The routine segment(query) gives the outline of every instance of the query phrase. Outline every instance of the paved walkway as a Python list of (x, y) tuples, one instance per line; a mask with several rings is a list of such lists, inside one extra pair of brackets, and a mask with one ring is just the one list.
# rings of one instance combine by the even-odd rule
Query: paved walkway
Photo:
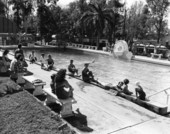
[[(170, 119), (165, 117), (163, 117), (152, 112), (122, 98), (116, 96), (115, 97), (113, 93), (111, 93), (93, 85), (85, 83), (83, 81), (67, 76), (67, 79), (69, 82), (74, 88), (74, 96), (78, 103), (74, 105), (74, 110), (78, 108), (79, 108), (81, 113), (87, 116), (88, 126), (94, 130), (94, 131), (89, 134), (152, 134), (150, 133), (159, 134), (168, 134), (169, 132)], [(43, 80), (48, 84), (45, 87), (50, 87), (49, 85), (51, 80), (50, 77), (51, 74), (56, 73), (55, 71), (50, 71), (50, 72), (42, 70), (41, 70), (39, 65), (33, 64), (29, 64), (28, 70), (34, 73), (34, 76)], [(83, 134), (83, 132), (79, 132), (81, 133)]]

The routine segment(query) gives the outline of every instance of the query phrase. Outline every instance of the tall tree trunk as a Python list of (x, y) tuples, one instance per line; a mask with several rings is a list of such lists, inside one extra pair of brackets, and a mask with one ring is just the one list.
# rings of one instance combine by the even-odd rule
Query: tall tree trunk
[(157, 43), (161, 42), (160, 41), (160, 30), (158, 30), (158, 34), (157, 37), (158, 35), (157, 39)]
[(157, 31), (157, 37), (158, 35), (157, 39), (157, 43), (161, 42), (160, 41), (161, 36), (162, 24), (162, 18), (159, 22), (159, 27)]
[(24, 17), (24, 30), (26, 34), (27, 32), (28, 27), (27, 22), (27, 17)]
[(98, 32), (96, 40), (97, 49), (99, 50), (99, 44), (100, 36), (100, 32)]

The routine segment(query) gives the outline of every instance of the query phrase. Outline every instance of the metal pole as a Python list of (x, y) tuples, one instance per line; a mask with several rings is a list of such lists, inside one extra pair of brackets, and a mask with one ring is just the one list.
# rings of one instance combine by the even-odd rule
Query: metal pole
[(167, 107), (169, 104), (169, 95), (167, 95)]
[(167, 102), (166, 103), (168, 107), (169, 101), (169, 96), (170, 96), (166, 90), (165, 89), (165, 93), (167, 96)]
[(153, 96), (162, 92), (166, 92), (164, 93), (169, 94), (165, 91), (169, 89), (170, 89), (170, 87), (169, 87), (165, 89), (155, 93), (156, 94), (153, 94), (147, 97), (150, 98), (152, 96)]

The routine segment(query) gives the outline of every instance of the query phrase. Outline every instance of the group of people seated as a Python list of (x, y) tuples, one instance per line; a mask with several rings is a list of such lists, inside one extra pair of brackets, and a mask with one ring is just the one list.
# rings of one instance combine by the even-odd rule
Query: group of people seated
[[(8, 57), (9, 50), (4, 50), (2, 58), (5, 65), (6, 65), (10, 72), (10, 78), (16, 82), (18, 78), (18, 74), (23, 72), (26, 71), (26, 67), (28, 67), (28, 65), (25, 60), (24, 54), (22, 49), (22, 45), (20, 44), (16, 50), (14, 55), (14, 59), (11, 61)], [(58, 71), (58, 73), (51, 76), (52, 81), (51, 82), (51, 86), (53, 93), (55, 93), (59, 98), (64, 99), (68, 98), (73, 96), (73, 89), (66, 79), (65, 80), (66, 73), (66, 69), (62, 69)], [(84, 68), (82, 71), (82, 79), (84, 82), (91, 83), (95, 83), (104, 87), (99, 81), (95, 79), (93, 74), (92, 71), (89, 70), (89, 64), (91, 63), (86, 63), (84, 64)], [(129, 91), (128, 87), (129, 81), (128, 79), (124, 79), (124, 80), (118, 83), (118, 85), (109, 87), (110, 90), (117, 90), (119, 95), (119, 93), (123, 93), (127, 95), (131, 95), (134, 93), (130, 91)], [(41, 64), (41, 68), (47, 70), (52, 70), (54, 65), (54, 61), (51, 56), (52, 55), (48, 55), (48, 59), (45, 59), (45, 54), (41, 54), (40, 60)], [(142, 87), (138, 81), (136, 84), (135, 93), (136, 93), (136, 97), (142, 100), (144, 100), (146, 99), (146, 95)], [(75, 61), (71, 60), (70, 59), (70, 63), (68, 67), (68, 71), (70, 72), (72, 76), (78, 76), (79, 78), (78, 70), (75, 66), (73, 62)], [(34, 51), (33, 50), (29, 57), (30, 61), (31, 64), (36, 62), (37, 60), (36, 56)], [(47, 65), (46, 63), (47, 61)]]
[[(47, 59), (45, 59), (45, 55), (46, 54), (42, 53), (40, 59), (41, 65), (41, 69), (43, 69), (49, 71), (53, 69), (54, 65), (54, 60), (53, 60), (51, 55), (49, 54)], [(37, 60), (37, 56), (36, 58), (35, 53), (33, 50), (32, 52), (29, 56), (30, 64), (32, 64), (36, 62)]]
[[(61, 69), (57, 74), (53, 74), (51, 77), (52, 81), (51, 82), (51, 86), (53, 93), (55, 93), (59, 98), (63, 99), (69, 97), (73, 95), (73, 89), (66, 79), (65, 80), (66, 73), (66, 69)], [(89, 70), (89, 64), (91, 63), (85, 63), (84, 65), (84, 69), (82, 71), (82, 79), (84, 82), (91, 83), (95, 83), (104, 87), (99, 81), (95, 79), (93, 74), (92, 71)], [(123, 93), (127, 95), (131, 95), (134, 93), (130, 91), (129, 91), (128, 87), (129, 81), (128, 79), (124, 79), (123, 81), (118, 83), (118, 85), (109, 87), (112, 90), (117, 90), (119, 95), (119, 93)], [(135, 93), (136, 91), (136, 97), (142, 100), (145, 100), (146, 95), (142, 87), (138, 81), (136, 84)], [(68, 66), (68, 70), (71, 74), (71, 76), (79, 77), (78, 69), (77, 69), (74, 64), (74, 60), (70, 60), (70, 64)], [(41, 66), (43, 67), (44, 63), (43, 65), (44, 54), (42, 54), (41, 57), (42, 57), (41, 62), (42, 62)]]
[[(88, 70), (90, 69), (88, 68), (90, 63), (85, 63), (84, 65), (84, 69), (82, 71), (82, 77), (83, 81), (88, 82), (86, 83), (91, 83), (92, 82), (97, 84), (102, 85), (99, 81), (95, 79), (93, 74), (92, 71)], [(76, 76), (80, 77), (81, 75), (78, 74), (78, 70), (73, 63), (75, 61), (71, 60), (70, 61), (70, 65), (68, 66), (68, 70), (71, 74), (71, 76)]]
[[(122, 83), (122, 80), (121, 82), (117, 82), (119, 83), (115, 86), (109, 87), (109, 89), (110, 89), (113, 90), (111, 89), (118, 91), (118, 94), (123, 93), (127, 95), (131, 95), (134, 93), (130, 91), (129, 91), (128, 87), (129, 81), (128, 79), (124, 79)], [(135, 87), (136, 85), (135, 90), (135, 94), (138, 99), (142, 100), (146, 100), (146, 94), (143, 89), (141, 85), (140, 86), (140, 82), (136, 82)]]
[[(51, 83), (50, 85), (53, 93), (56, 94), (59, 99), (66, 99), (70, 97), (73, 97), (73, 91), (74, 89), (72, 87), (65, 78), (66, 74), (66, 69), (60, 69), (57, 74), (55, 74), (51, 75)], [(127, 95), (131, 95), (134, 93), (130, 91), (129, 91), (128, 87), (129, 81), (128, 79), (124, 79), (124, 80), (118, 83), (118, 85), (114, 86), (110, 86), (109, 88), (110, 90), (114, 90), (118, 91), (118, 94), (123, 93)], [(82, 70), (83, 81), (90, 83), (90, 82), (94, 82), (98, 83), (98, 81), (94, 80), (94, 76), (93, 76), (92, 72), (89, 71), (87, 67), (88, 67), (86, 63), (85, 66), (85, 67), (83, 71)], [(138, 81), (135, 88), (136, 97), (141, 100), (146, 100), (146, 95), (142, 87)], [(86, 74), (90, 73), (90, 75), (89, 76)]]
[[(56, 96), (60, 99), (67, 99), (71, 97), (72, 99), (73, 95), (73, 90), (74, 90), (73, 88), (68, 82), (65, 78), (67, 70), (65, 69), (60, 69), (56, 74), (52, 74), (51, 77), (51, 83), (50, 85), (53, 93), (57, 95)], [(90, 63), (85, 63), (85, 67), (82, 72), (82, 77), (83, 81), (87, 82), (89, 83), (94, 82), (98, 84), (100, 84), (96, 79), (95, 81), (93, 74), (88, 68), (88, 67)], [(71, 76), (79, 76), (77, 77), (81, 76), (78, 74), (78, 70), (73, 63), (75, 61), (71, 60), (70, 61), (70, 65), (68, 66), (68, 70), (71, 74)]]
[(18, 47), (15, 51), (14, 55), (14, 59), (12, 60), (8, 57), (9, 51), (10, 50), (5, 49), (7, 50), (4, 50), (2, 57), (3, 64), (6, 69), (6, 72), (5, 72), (8, 77), (9, 75), (11, 79), (16, 82), (18, 78), (18, 76), (22, 73), (26, 71), (26, 67), (28, 67), (28, 64), (26, 63), (23, 51), (21, 48), (22, 48), (22, 45), (18, 45)]

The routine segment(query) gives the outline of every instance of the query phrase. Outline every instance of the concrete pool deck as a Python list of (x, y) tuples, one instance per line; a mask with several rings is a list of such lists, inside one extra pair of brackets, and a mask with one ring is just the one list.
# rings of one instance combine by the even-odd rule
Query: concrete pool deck
[[(74, 96), (78, 103), (74, 105), (73, 106), (74, 110), (78, 108), (79, 108), (81, 113), (87, 116), (88, 126), (94, 130), (94, 131), (89, 134), (152, 134), (150, 133), (159, 134), (168, 134), (169, 132), (170, 118), (167, 118), (156, 114), (146, 109), (126, 100), (117, 96), (114, 96), (114, 94), (93, 85), (85, 83), (83, 81), (75, 79), (71, 77), (67, 76), (67, 79), (69, 82), (74, 88)], [(39, 65), (33, 64), (29, 64), (28, 70), (34, 73), (34, 76), (41, 79), (47, 83), (48, 84), (44, 87), (46, 88), (50, 87), (50, 80), (51, 82), (50, 75), (57, 72), (53, 71), (50, 71), (50, 72), (42, 70), (41, 69)], [(83, 132), (78, 130), (77, 129), (78, 132), (83, 134)]]
[[(132, 128), (128, 133), (130, 134), (135, 132), (137, 134), (143, 132), (140, 129), (136, 131), (132, 130), (134, 125), (134, 129), (137, 124), (143, 124), (146, 122), (151, 121), (153, 125), (159, 127), (159, 120), (167, 119), (166, 118), (158, 115), (128, 101), (119, 97), (113, 96), (115, 95), (111, 93), (93, 85), (85, 83), (81, 81), (68, 76), (67, 75), (67, 79), (69, 82), (74, 88), (74, 96), (77, 101), (77, 104), (72, 105), (75, 111), (78, 107), (79, 108), (81, 113), (86, 116), (87, 116), (88, 126), (94, 130), (91, 134), (109, 134), (114, 133), (120, 131), (120, 134), (122, 134), (120, 130), (128, 128)], [(40, 66), (34, 64), (32, 65), (33, 64), (29, 65), (28, 70), (30, 70), (34, 73), (35, 77), (39, 78), (45, 81), (48, 84), (44, 87), (46, 88), (50, 87), (50, 80), (51, 82), (50, 75), (57, 72), (53, 71), (49, 71), (51, 72), (45, 71), (40, 69)], [(165, 124), (163, 125), (165, 128), (165, 125), (169, 128), (169, 124)], [(170, 119), (168, 121), (170, 124)], [(162, 128), (158, 128), (158, 130), (161, 129)], [(158, 120), (153, 120), (156, 119)], [(154, 130), (155, 132), (155, 127)]]

